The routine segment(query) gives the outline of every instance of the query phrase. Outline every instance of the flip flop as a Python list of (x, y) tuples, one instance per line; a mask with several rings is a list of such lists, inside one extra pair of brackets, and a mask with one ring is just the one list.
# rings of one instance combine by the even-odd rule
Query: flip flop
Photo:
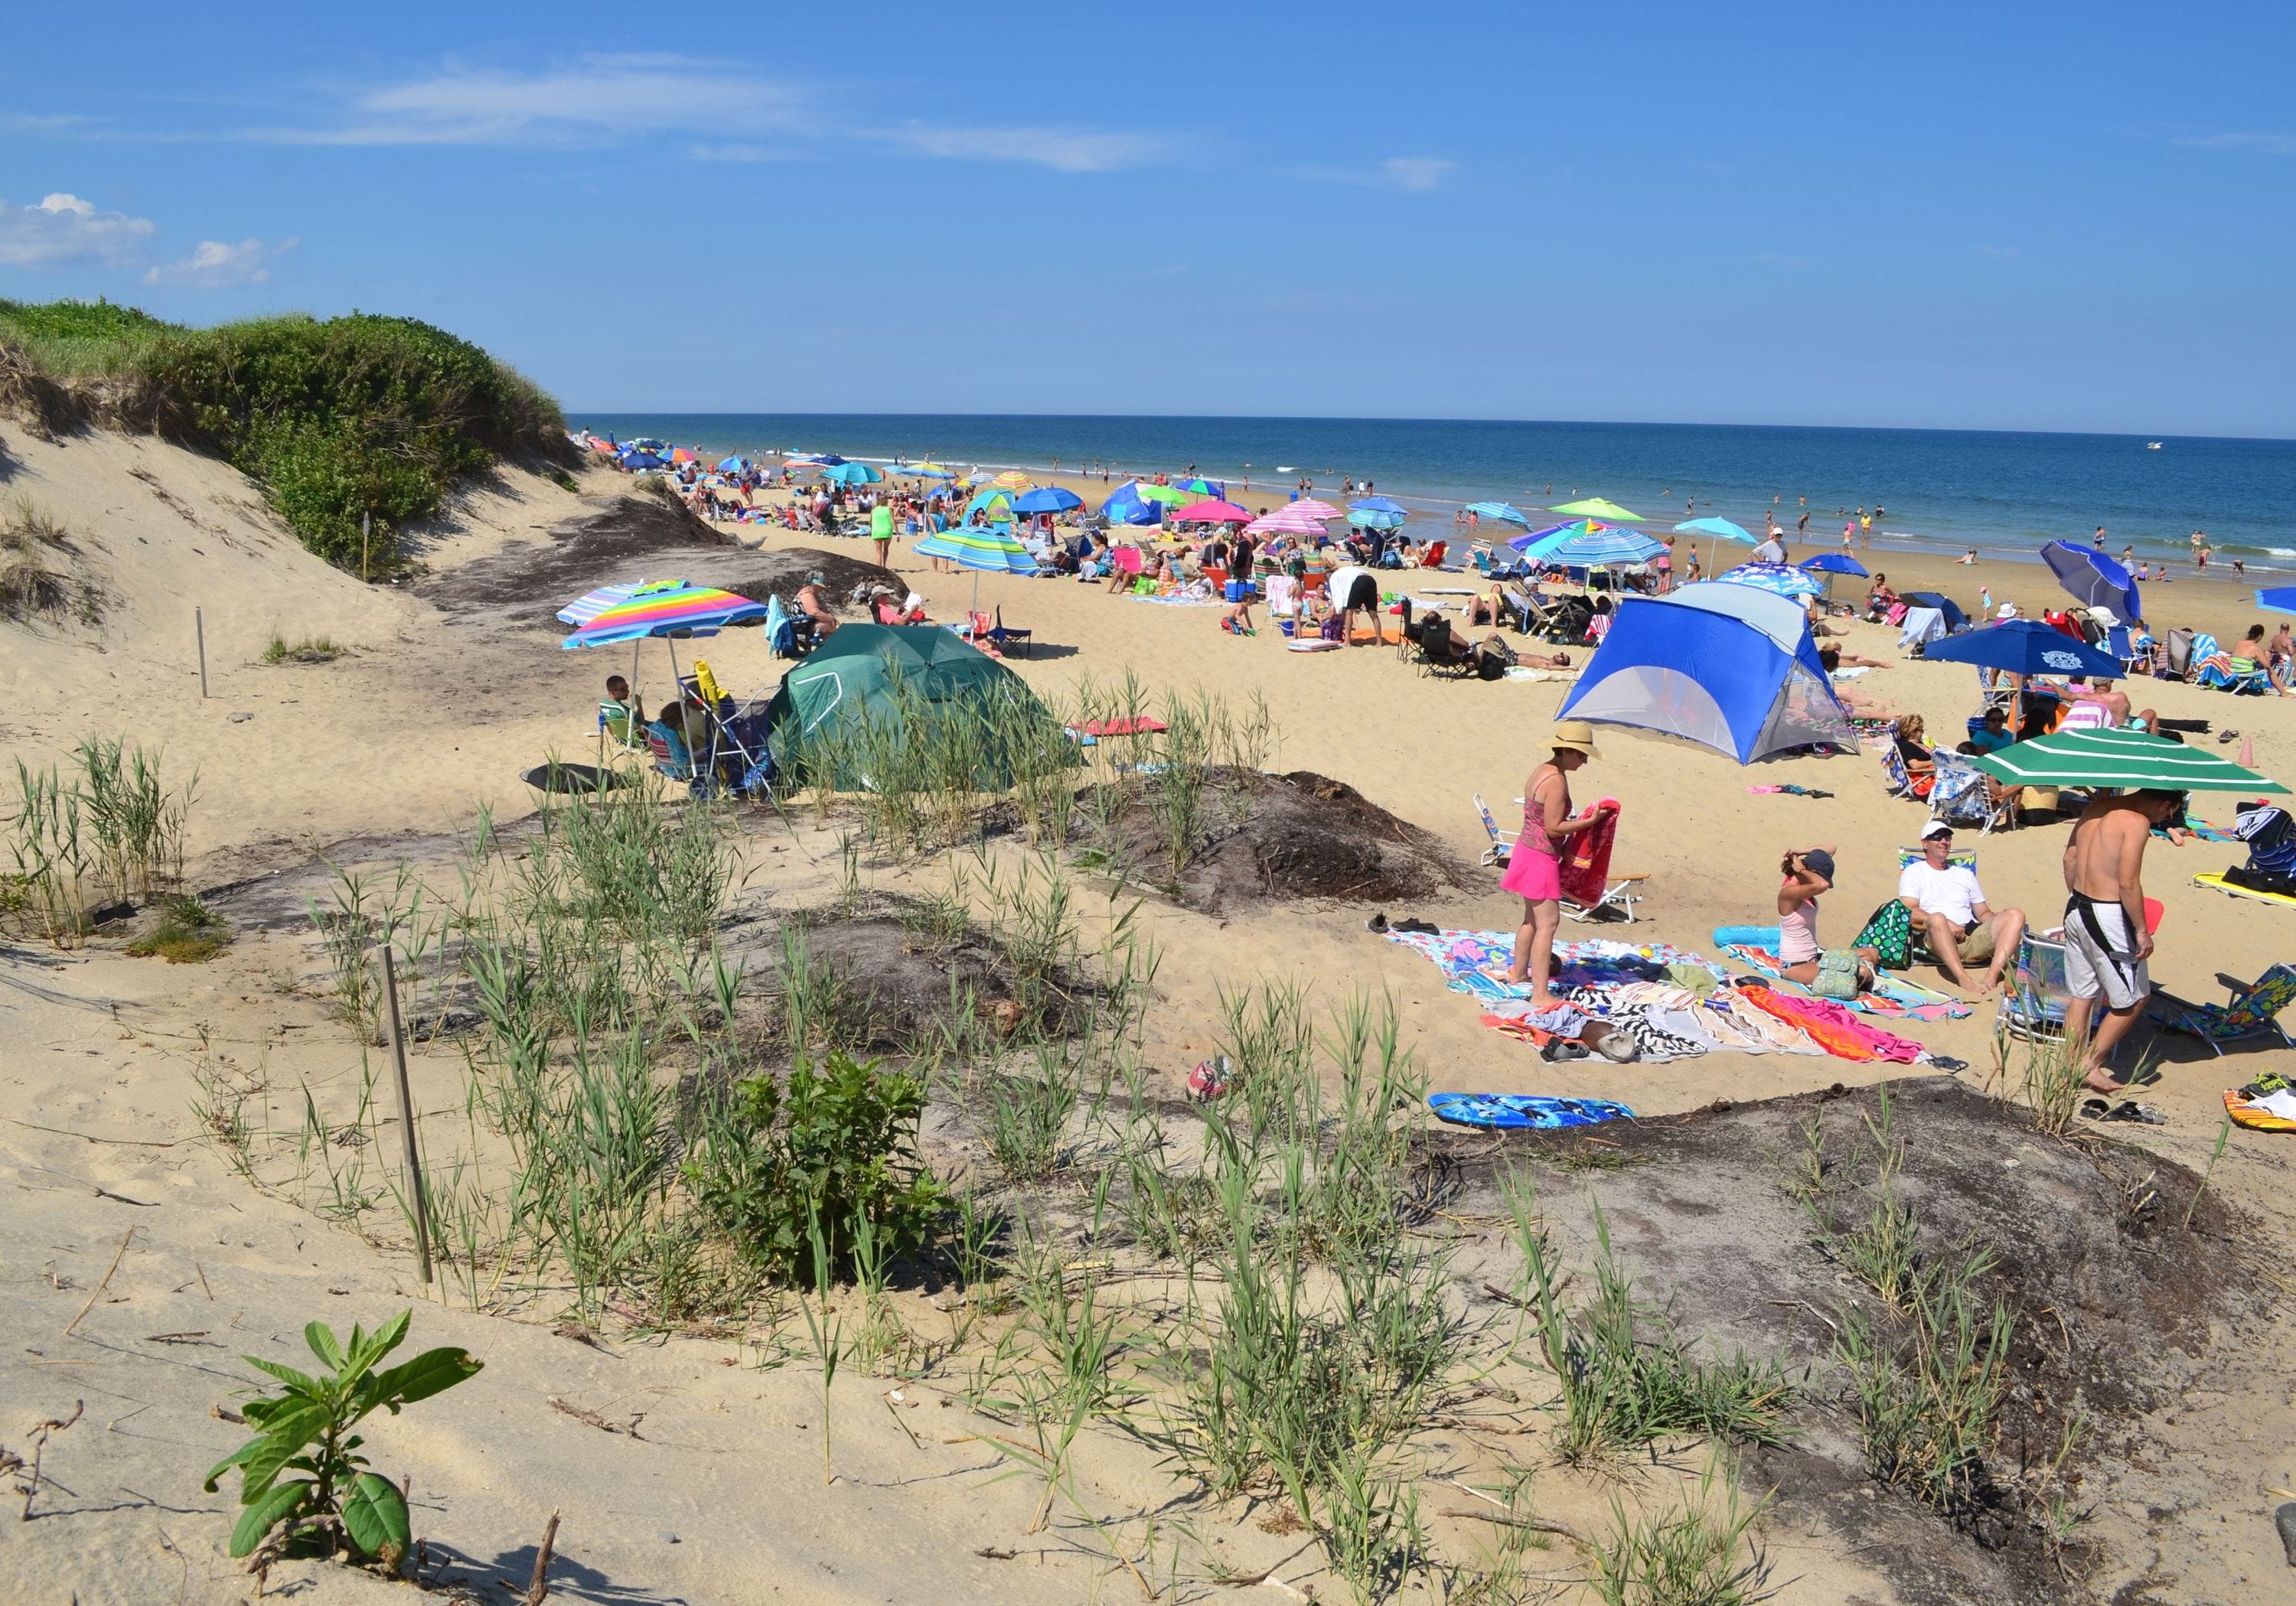
[(2154, 1108), (2125, 1099), (2114, 1104), (2099, 1118), (2109, 1121), (2127, 1121), (2156, 1126), (2167, 1124), (2167, 1118)]
[(2112, 1107), (2109, 1102), (2102, 1096), (2092, 1096), (2084, 1100), (2079, 1109), (2079, 1114), (2085, 1118), (2102, 1119), (2106, 1118)]
[(1383, 912), (1376, 914), (1366, 922), (1366, 930), (1374, 933), (1383, 934), (1389, 930), (1389, 923)]

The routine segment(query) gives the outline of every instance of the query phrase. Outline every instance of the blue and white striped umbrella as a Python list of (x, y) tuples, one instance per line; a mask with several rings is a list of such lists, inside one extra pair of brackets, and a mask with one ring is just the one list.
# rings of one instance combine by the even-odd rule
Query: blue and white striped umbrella
[(1405, 522), (1406, 515), (1403, 512), (1365, 507), (1359, 504), (1347, 514), (1348, 521), (1352, 527), (1386, 531), (1396, 529)]
[(1742, 585), (1792, 598), (1803, 598), (1818, 594), (1822, 586), (1807, 572), (1791, 565), (1777, 563), (1754, 563), (1739, 566), (1717, 577), (1718, 581)]
[(1639, 531), (1607, 527), (1568, 537), (1555, 544), (1542, 557), (1549, 566), (1572, 568), (1644, 563), (1667, 551), (1663, 543)]

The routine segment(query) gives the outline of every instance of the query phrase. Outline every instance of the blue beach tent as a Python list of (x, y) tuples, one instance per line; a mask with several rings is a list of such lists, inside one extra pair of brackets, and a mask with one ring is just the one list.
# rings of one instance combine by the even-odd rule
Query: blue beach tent
[(1611, 627), (1558, 712), (1558, 716), (1649, 729), (1701, 742), (1747, 764), (1788, 750), (1823, 742), (1854, 751), (1857, 738), (1848, 712), (1833, 692), (1800, 602), (1768, 592), (1721, 581), (1689, 584), (1663, 597), (1631, 597), (1620, 602)]
[(1103, 504), (1101, 513), (1111, 524), (1139, 526), (1157, 525), (1161, 521), (1162, 510), (1160, 504), (1139, 496), (1139, 480), (1134, 479), (1117, 488)]

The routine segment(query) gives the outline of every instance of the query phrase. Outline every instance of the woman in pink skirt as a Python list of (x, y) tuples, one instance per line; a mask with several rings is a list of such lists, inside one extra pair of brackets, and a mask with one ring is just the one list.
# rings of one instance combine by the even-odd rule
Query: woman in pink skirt
[(1556, 1007), (1563, 1003), (1549, 992), (1554, 944), (1560, 920), (1562, 840), (1595, 825), (1608, 811), (1600, 803), (1582, 815), (1573, 815), (1568, 776), (1596, 754), (1591, 726), (1585, 721), (1559, 722), (1551, 739), (1552, 758), (1534, 770), (1525, 787), (1523, 824), (1501, 886), (1525, 899), (1524, 919), (1517, 932), (1508, 979), (1513, 983), (1531, 982), (1533, 1012)]

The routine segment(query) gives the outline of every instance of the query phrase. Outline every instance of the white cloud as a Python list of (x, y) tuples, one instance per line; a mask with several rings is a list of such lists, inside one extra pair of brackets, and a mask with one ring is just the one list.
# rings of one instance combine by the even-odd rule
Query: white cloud
[(144, 275), (146, 284), (184, 283), (199, 288), (225, 288), (266, 283), (271, 275), (267, 263), (299, 242), (292, 238), (275, 248), (252, 236), (234, 243), (203, 240), (185, 258), (151, 267)]
[(1073, 173), (1106, 171), (1150, 162), (1164, 152), (1167, 143), (1155, 135), (1071, 128), (1019, 127), (945, 127), (912, 122), (890, 136), (925, 156), (1013, 161)]
[(813, 86), (772, 78), (738, 63), (669, 55), (598, 55), (532, 72), (457, 67), (350, 95), (347, 117), (332, 124), (249, 130), (238, 136), (276, 143), (353, 145), (448, 145), (594, 148), (667, 135), (689, 135), (693, 160), (742, 162), (783, 160), (788, 153), (760, 136), (777, 136), (778, 142), (873, 142), (930, 157), (1017, 162), (1068, 172), (1095, 172), (1144, 162), (1168, 150), (1168, 141), (1146, 134), (1073, 127), (943, 126), (922, 121), (885, 128), (848, 123), (837, 113), (834, 98)]
[(1443, 184), (1459, 164), (1451, 160), (1428, 157), (1393, 157), (1382, 161), (1376, 168), (1366, 169), (1321, 167), (1301, 169), (1300, 176), (1316, 181), (1389, 188), (1414, 193), (1429, 192)]
[(134, 258), (157, 230), (153, 222), (120, 212), (99, 209), (94, 203), (65, 192), (50, 194), (36, 205), (15, 208), (0, 203), (0, 265), (37, 268), (91, 258), (115, 264)]
[(2210, 135), (2182, 138), (2174, 142), (2178, 145), (2194, 148), (2243, 150), (2279, 155), (2296, 155), (2296, 135), (2246, 132), (2227, 132)]

